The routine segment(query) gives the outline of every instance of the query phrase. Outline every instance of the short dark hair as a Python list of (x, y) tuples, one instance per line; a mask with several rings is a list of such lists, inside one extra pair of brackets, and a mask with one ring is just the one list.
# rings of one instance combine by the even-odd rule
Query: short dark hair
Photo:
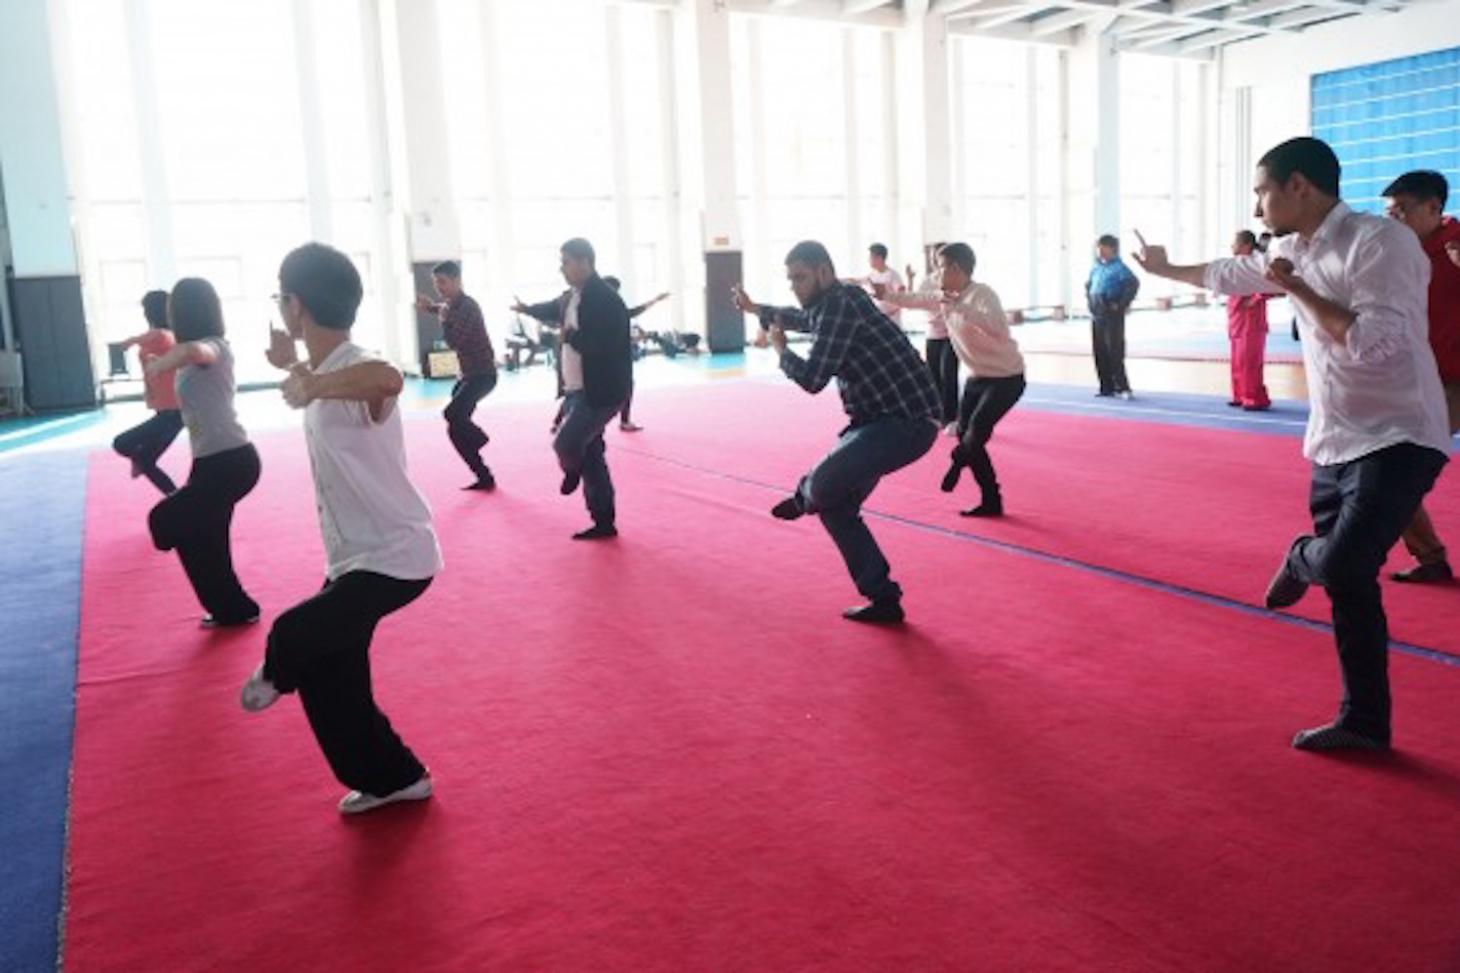
[(212, 284), (201, 278), (183, 278), (175, 284), (168, 301), (168, 315), (172, 329), (180, 342), (196, 341), (208, 338), (223, 337), (225, 332), (220, 299)]
[(870, 255), (886, 260), (889, 254), (889, 250), (884, 244), (878, 243), (873, 243), (869, 248)]
[(440, 275), (459, 280), (461, 277), (461, 268), (459, 262), (452, 260), (446, 260), (436, 264), (432, 269), (432, 275)]
[(1104, 234), (1099, 237), (1097, 241), (1097, 246), (1103, 246), (1110, 247), (1118, 253), (1120, 249), (1120, 241), (1115, 235), (1109, 234)]
[(141, 306), (144, 312), (144, 316), (150, 327), (161, 329), (169, 329), (169, 324), (167, 319), (168, 291), (158, 289), (149, 291), (141, 298)]
[(593, 247), (585, 238), (572, 238), (562, 244), (560, 251), (563, 255), (573, 259), (587, 262), (590, 267), (595, 267), (596, 257)]
[(616, 291), (620, 290), (621, 282), (616, 276), (611, 275), (607, 275), (602, 278), (604, 282), (614, 290)]
[(1258, 248), (1258, 241), (1257, 236), (1250, 230), (1244, 229), (1239, 231), (1235, 234), (1235, 238), (1245, 244), (1254, 248)]
[(1416, 170), (1405, 173), (1396, 179), (1384, 189), (1381, 195), (1386, 198), (1390, 198), (1401, 195), (1420, 201), (1436, 200), (1443, 211), (1448, 201), (1448, 183), (1444, 175), (1439, 172), (1431, 170)]
[(962, 242), (946, 244), (939, 252), (938, 256), (960, 267), (963, 271), (971, 276), (976, 264), (976, 254), (970, 246)]
[(1319, 139), (1305, 136), (1288, 140), (1270, 149), (1259, 160), (1257, 165), (1266, 170), (1268, 177), (1278, 184), (1286, 184), (1294, 173), (1302, 174), (1317, 190), (1337, 199), (1340, 192), (1341, 165), (1336, 155), (1327, 143)]
[(281, 264), (279, 274), (281, 293), (295, 296), (309, 312), (315, 323), (323, 327), (338, 330), (348, 330), (352, 325), (363, 296), (363, 286), (358, 270), (343, 252), (321, 243), (308, 243), (290, 252)]
[(825, 266), (834, 270), (834, 264), (827, 249), (820, 242), (807, 240), (796, 243), (788, 253), (785, 259), (785, 264), (801, 263), (814, 268)]

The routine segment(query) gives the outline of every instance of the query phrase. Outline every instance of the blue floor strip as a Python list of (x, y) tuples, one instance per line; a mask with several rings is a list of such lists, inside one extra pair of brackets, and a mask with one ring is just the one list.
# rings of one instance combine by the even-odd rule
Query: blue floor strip
[(0, 807), (0, 860), (5, 863), (0, 897), (0, 970), (22, 973), (56, 970), (61, 939), (58, 919), (63, 913), (65, 847), (74, 719), (87, 455), (81, 451), (62, 451), (36, 456), (27, 462), (0, 465), (0, 620), (0, 777), (11, 785)]
[[(1010, 554), (1087, 573), (1217, 607), (1331, 635), (1333, 631), (1331, 624), (1271, 610), (1224, 596), (1012, 543), (972, 534), (898, 515), (864, 509), (865, 516)], [(784, 496), (788, 488), (721, 471), (642, 450), (618, 447), (622, 451), (698, 473), (771, 491)], [(1460, 669), (1460, 655), (1410, 643), (1390, 640), (1391, 649), (1415, 657)]]

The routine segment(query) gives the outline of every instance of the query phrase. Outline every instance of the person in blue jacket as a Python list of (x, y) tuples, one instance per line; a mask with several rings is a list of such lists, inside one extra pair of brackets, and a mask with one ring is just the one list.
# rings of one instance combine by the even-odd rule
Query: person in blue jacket
[(1092, 344), (1101, 397), (1119, 396), (1129, 400), (1132, 396), (1125, 366), (1125, 316), (1139, 289), (1139, 280), (1119, 257), (1119, 239), (1112, 235), (1102, 235), (1096, 243), (1096, 260), (1086, 284), (1086, 294), (1092, 321)]

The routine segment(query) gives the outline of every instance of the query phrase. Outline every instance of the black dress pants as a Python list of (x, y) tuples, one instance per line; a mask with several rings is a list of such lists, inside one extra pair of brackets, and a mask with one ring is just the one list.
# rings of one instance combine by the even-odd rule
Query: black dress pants
[(1000, 499), (1000, 491), (996, 473), (986, 448), (996, 425), (1012, 408), (1023, 395), (1026, 385), (1024, 375), (995, 378), (970, 378), (965, 383), (960, 409), (958, 430), (960, 443), (955, 451), (970, 469), (981, 491), (983, 501), (988, 502)]
[(259, 605), (245, 592), (235, 572), (231, 555), (231, 523), (235, 505), (255, 487), (260, 475), (260, 460), (254, 446), (250, 444), (194, 460), (185, 485), (158, 503), (149, 513), (149, 526), (154, 545), (161, 551), (175, 550), (201, 605), (216, 621), (225, 624), (245, 621), (259, 615)]
[(298, 692), (314, 735), (337, 779), (348, 788), (381, 797), (417, 782), (426, 769), (396, 733), (373, 698), (369, 651), (374, 631), (382, 619), (418, 598), (429, 586), (432, 579), (402, 580), (367, 571), (352, 571), (326, 583), (319, 593), (280, 615), (268, 635), (264, 675), (281, 693)]
[(138, 471), (144, 475), (165, 495), (170, 495), (178, 489), (172, 479), (156, 465), (158, 461), (184, 427), (180, 409), (159, 410), (139, 425), (120, 434), (113, 440), (113, 448), (119, 454), (131, 460)]
[(938, 391), (942, 423), (956, 422), (959, 414), (959, 361), (949, 338), (927, 338), (925, 346), (925, 358)]
[(1343, 695), (1337, 722), (1342, 727), (1385, 741), (1389, 740), (1391, 706), (1387, 668), (1388, 633), (1378, 577), (1385, 560), (1448, 459), (1438, 450), (1402, 442), (1346, 463), (1313, 467), (1310, 500), (1315, 536), (1300, 538), (1288, 553), (1288, 570), (1300, 580), (1324, 587), (1331, 602), (1333, 624), (1343, 681)]
[(1092, 319), (1092, 345), (1100, 392), (1103, 396), (1131, 391), (1126, 371), (1125, 313), (1096, 314)]
[(489, 435), (472, 421), (472, 415), (479, 402), (494, 389), (497, 379), (495, 370), (488, 372), (464, 376), (455, 383), (451, 399), (443, 413), (448, 425), (448, 436), (453, 446), (466, 464), (479, 479), (485, 479), (490, 476), (490, 471), (480, 456), (480, 450), (489, 442)]

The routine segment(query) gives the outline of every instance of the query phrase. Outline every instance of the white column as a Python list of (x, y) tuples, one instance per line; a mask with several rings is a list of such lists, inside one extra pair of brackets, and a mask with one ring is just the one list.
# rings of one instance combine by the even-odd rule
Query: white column
[(170, 290), (178, 276), (173, 236), (171, 205), (163, 147), (164, 132), (160, 117), (159, 100), (151, 50), (149, 12), (146, 0), (127, 0), (125, 7), (127, 36), (124, 41), (128, 49), (141, 164), (143, 207), (147, 230), (147, 257), (150, 281), (157, 286)]
[(660, 259), (668, 289), (671, 293), (672, 320), (681, 328), (690, 306), (684, 293), (685, 283), (684, 263), (685, 251), (680, 230), (679, 208), (682, 191), (680, 176), (678, 106), (674, 66), (674, 25), (672, 11), (664, 9), (656, 13), (656, 48), (661, 118), (661, 142), (658, 148), (661, 154), (663, 177), (662, 217), (666, 246)]
[[(1090, 255), (1096, 237), (1103, 233), (1120, 234), (1119, 67), (1111, 38), (1093, 31), (1069, 52), (1068, 84), (1069, 138), (1066, 166), (1067, 186), (1066, 205), (1069, 216), (1069, 245), (1072, 255)], [(1071, 284), (1076, 295), (1082, 290), (1085, 261), (1072, 259)]]
[(328, 176), (328, 147), (325, 139), (315, 49), (316, 39), (312, 3), (308, 0), (292, 0), (292, 19), (295, 43), (295, 65), (300, 106), (306, 178), (306, 207), (312, 239), (329, 242), (333, 236), (332, 204)]
[(905, 0), (904, 26), (898, 39), (898, 107), (899, 185), (904, 239), (915, 240), (919, 245), (953, 238), (952, 116), (949, 69), (950, 57), (946, 16), (930, 10), (929, 0)]
[(842, 54), (843, 108), (845, 140), (845, 172), (847, 199), (846, 216), (846, 252), (852, 262), (842, 270), (843, 276), (860, 272), (859, 256), (867, 245), (861, 223), (861, 201), (862, 179), (859, 160), (859, 107), (857, 103), (857, 87), (856, 40), (853, 27), (842, 27)]
[(1038, 173), (1038, 144), (1039, 122), (1037, 85), (1038, 81), (1036, 50), (1031, 44), (1026, 51), (1026, 156), (1025, 160), (1027, 195), (1026, 217), (1027, 261), (1028, 271), (1027, 280), (1028, 302), (1031, 306), (1041, 304), (1039, 288), (1039, 248), (1038, 235), (1040, 215)]
[(386, 80), (399, 91), (404, 154), (405, 197), (411, 261), (417, 263), (459, 258), (461, 246), (445, 134), (447, 124), (444, 84), (441, 74), (437, 3), (433, 0), (395, 1), (393, 8), (398, 55), (397, 70)]
[(768, 178), (767, 174), (769, 149), (765, 125), (765, 73), (763, 69), (763, 48), (759, 19), (750, 19), (747, 25), (747, 47), (749, 90), (748, 120), (751, 161), (748, 226), (741, 227), (747, 261), (746, 280), (755, 282), (757, 292), (763, 289), (761, 282), (770, 272), (766, 264), (781, 255), (770, 254), (768, 226)]
[(675, 8), (677, 36), (676, 61), (679, 94), (677, 128), (681, 137), (681, 172), (685, 187), (682, 222), (705, 260), (686, 264), (686, 291), (690, 291), (685, 326), (689, 328), (704, 327), (708, 336), (722, 333), (734, 313), (724, 281), (715, 281), (712, 294), (708, 278), (712, 265), (719, 274), (741, 258), (742, 240), (737, 211), (733, 98), (730, 63), (730, 12), (722, 0), (685, 0)]
[(633, 186), (629, 168), (629, 154), (623, 71), (623, 52), (621, 32), (621, 10), (617, 4), (609, 4), (604, 8), (609, 126), (612, 156), (611, 164), (618, 258), (616, 275), (620, 278), (624, 293), (637, 301), (643, 290), (639, 285), (634, 256), (633, 207)]
[(502, 39), (496, 24), (494, 3), (485, 2), (478, 5), (480, 27), (483, 77), (487, 115), (481, 121), (488, 136), (488, 179), (491, 248), (488, 252), (486, 290), (496, 301), (505, 302), (513, 293), (516, 274), (511, 232), (511, 178), (507, 145), (508, 138), (504, 100), (507, 88), (501, 69), (500, 44)]
[(413, 336), (414, 314), (401, 298), (402, 293), (413, 294), (413, 288), (403, 288), (401, 278), (407, 275), (404, 257), (406, 250), (402, 220), (397, 208), (394, 192), (385, 72), (386, 59), (382, 37), (382, 12), (378, 0), (359, 0), (359, 12), (362, 34), (361, 97), (365, 100), (369, 142), (372, 214), (372, 278), (382, 313), (383, 346), (380, 350), (391, 361), (415, 371), (417, 367)]

